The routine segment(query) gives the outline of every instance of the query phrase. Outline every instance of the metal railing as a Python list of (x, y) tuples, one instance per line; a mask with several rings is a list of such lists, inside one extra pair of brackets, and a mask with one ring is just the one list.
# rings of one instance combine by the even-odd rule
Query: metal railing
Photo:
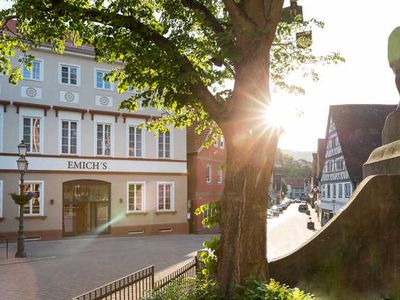
[(192, 261), (177, 270), (154, 283), (154, 291), (162, 291), (170, 285), (177, 281), (177, 279), (193, 278), (196, 277), (196, 272), (198, 268), (198, 261), (196, 256)]
[(73, 298), (73, 300), (139, 300), (144, 298), (154, 291), (162, 291), (172, 284), (178, 281), (177, 280), (196, 276), (196, 271), (198, 267), (198, 262), (197, 257), (192, 261), (170, 274), (155, 282), (154, 279), (154, 266), (150, 266), (111, 282)]
[(150, 266), (136, 272), (106, 284), (102, 286), (90, 291), (73, 298), (73, 300), (126, 300), (138, 300), (149, 294), (147, 293), (151, 291), (154, 285), (154, 266)]

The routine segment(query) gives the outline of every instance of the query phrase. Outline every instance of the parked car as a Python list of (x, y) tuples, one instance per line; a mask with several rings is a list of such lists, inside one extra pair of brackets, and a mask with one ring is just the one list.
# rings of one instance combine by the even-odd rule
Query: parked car
[(295, 201), (297, 203), (301, 203), (301, 200), (298, 198), (296, 198)]
[(272, 210), (271, 209), (267, 209), (267, 217), (268, 219), (273, 217), (274, 216)]
[(308, 205), (305, 203), (306, 204), (302, 203), (301, 203), (298, 208), (299, 213), (300, 212), (304, 212), (308, 211)]
[(273, 216), (279, 216), (280, 212), (280, 210), (278, 206), (276, 205), (275, 205), (271, 207), (271, 211)]

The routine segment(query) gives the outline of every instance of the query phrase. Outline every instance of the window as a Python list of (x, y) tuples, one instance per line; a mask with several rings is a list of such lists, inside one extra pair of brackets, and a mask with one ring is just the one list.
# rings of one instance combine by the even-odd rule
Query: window
[(218, 184), (222, 184), (223, 182), (223, 171), (222, 166), (219, 166), (218, 170), (217, 171), (217, 182)]
[(42, 61), (34, 60), (32, 63), (31, 68), (32, 69), (28, 70), (28, 67), (24, 65), (22, 73), (23, 73), (23, 78), (29, 80), (35, 80), (39, 81), (42, 80)]
[(322, 197), (325, 198), (326, 196), (326, 185), (324, 185), (326, 184), (322, 185)]
[(43, 182), (36, 182), (32, 181), (30, 182), (25, 182), (23, 187), (23, 191), (24, 193), (33, 192), (34, 194), (33, 198), (24, 206), (24, 215), (43, 215)]
[(341, 198), (343, 197), (343, 192), (342, 185), (340, 182), (338, 185), (338, 197)]
[(330, 184), (327, 184), (327, 198), (330, 198), (330, 194), (331, 196), (330, 191)]
[(170, 150), (171, 146), (171, 141), (170, 132), (168, 131), (166, 132), (160, 132), (158, 138), (158, 157), (161, 158), (170, 158), (171, 156)]
[(348, 198), (351, 196), (351, 183), (346, 183), (344, 184), (345, 188), (345, 197)]
[(206, 167), (206, 181), (207, 183), (211, 183), (211, 175), (212, 177), (211, 171), (211, 167), (212, 166), (208, 165)]
[(78, 85), (79, 68), (78, 66), (62, 65), (61, 66), (61, 83), (66, 84), (74, 85)]
[(0, 180), (0, 218), (3, 217), (3, 182), (4, 181)]
[(78, 125), (77, 121), (73, 121), (63, 120), (61, 124), (61, 153), (64, 154), (77, 154), (77, 137)]
[(97, 124), (97, 131), (96, 133), (97, 141), (96, 145), (97, 149), (96, 154), (99, 155), (103, 155), (110, 156), (111, 154), (111, 124)]
[(130, 212), (142, 212), (144, 211), (145, 189), (145, 183), (143, 182), (128, 182), (128, 196), (127, 211)]
[(333, 188), (332, 192), (333, 196), (332, 194), (333, 198), (336, 198), (336, 184), (333, 184)]
[(3, 130), (4, 126), (3, 121), (3, 113), (0, 112), (0, 152), (4, 151), (3, 150), (3, 138), (4, 134)]
[(224, 137), (221, 137), (220, 140), (220, 148), (223, 149), (224, 147)]
[(31, 153), (37, 153), (41, 152), (41, 119), (36, 117), (24, 117), (23, 120), (23, 140), (25, 144), (26, 144), (28, 148), (27, 151)]
[(158, 184), (158, 205), (157, 210), (160, 211), (172, 211), (174, 207), (174, 183), (166, 182), (161, 182), (159, 183)]
[(214, 141), (214, 147), (218, 147), (219, 143), (219, 141), (217, 137)]
[(131, 126), (129, 127), (128, 146), (129, 152), (129, 156), (136, 157), (142, 157), (142, 129), (135, 126)]
[(107, 73), (107, 71), (96, 70), (96, 88), (110, 90), (112, 90), (112, 87), (110, 82), (106, 80), (104, 80), (104, 77)]
[(129, 86), (127, 91), (130, 93), (140, 94), (141, 92), (141, 90), (139, 89), (137, 89), (131, 86)]

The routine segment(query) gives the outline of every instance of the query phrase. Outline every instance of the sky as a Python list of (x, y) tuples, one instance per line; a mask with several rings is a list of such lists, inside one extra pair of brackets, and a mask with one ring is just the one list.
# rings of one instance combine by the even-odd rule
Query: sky
[[(273, 94), (273, 100), (287, 113), (282, 113), (284, 121), (285, 132), (281, 137), (279, 144), (280, 148), (302, 151), (316, 151), (317, 139), (325, 136), (329, 105), (342, 104), (398, 104), (400, 99), (394, 83), (394, 75), (388, 64), (387, 57), (387, 40), (389, 35), (394, 28), (400, 25), (400, 0), (373, 1), (369, 0), (337, 0), (333, 1), (319, 0), (299, 0), (298, 4), (303, 6), (303, 11), (305, 19), (313, 17), (325, 23), (325, 28), (320, 30), (313, 30), (313, 50), (317, 54), (326, 54), (334, 51), (340, 53), (347, 61), (338, 65), (324, 66), (317, 69), (321, 79), (316, 83), (309, 80), (305, 83), (300, 77), (299, 84), (305, 88), (307, 94), (300, 96), (291, 96), (280, 94)], [(294, 108), (304, 113), (300, 118), (294, 112)]]
[[(305, 88), (306, 94), (301, 96), (289, 95), (282, 93), (273, 94), (273, 99), (279, 112), (279, 118), (285, 130), (281, 137), (279, 144), (280, 148), (302, 151), (316, 151), (317, 139), (325, 136), (329, 105), (342, 104), (397, 104), (400, 99), (394, 84), (394, 75), (388, 65), (387, 56), (387, 39), (392, 30), (400, 24), (400, 0), (385, 0), (380, 2), (369, 0), (298, 0), (298, 4), (303, 6), (304, 19), (313, 18), (325, 22), (325, 28), (313, 30), (313, 50), (317, 54), (327, 54), (333, 52), (339, 52), (347, 61), (338, 65), (322, 66), (317, 69), (320, 78), (319, 82), (305, 81), (299, 76), (297, 84)], [(0, 0), (0, 9), (10, 5), (10, 1)], [(298, 111), (302, 112), (300, 118)]]

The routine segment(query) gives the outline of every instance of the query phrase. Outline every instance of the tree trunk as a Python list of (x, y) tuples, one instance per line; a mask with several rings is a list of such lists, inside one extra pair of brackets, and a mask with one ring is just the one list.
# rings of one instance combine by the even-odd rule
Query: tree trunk
[(243, 57), (240, 63), (236, 66), (235, 83), (233, 94), (230, 100), (231, 106), (228, 120), (218, 122), (226, 141), (227, 151), (227, 165), (224, 192), (221, 201), (221, 236), (220, 247), (217, 254), (218, 258), (217, 278), (221, 294), (229, 298), (233, 297), (238, 284), (245, 284), (250, 277), (256, 277), (261, 280), (269, 280), (267, 257), (266, 225), (268, 202), (268, 189), (272, 172), (280, 129), (275, 127), (266, 120), (266, 112), (270, 103), (269, 80), (269, 53), (272, 37), (267, 35), (259, 40), (251, 35), (252, 40), (242, 41)]
[[(269, 279), (266, 251), (266, 226), (268, 199), (268, 189), (273, 167), (279, 132), (272, 127), (247, 131), (238, 129), (242, 126), (238, 123), (232, 128), (225, 128), (224, 132), (227, 148), (227, 169), (224, 192), (221, 201), (221, 242), (218, 254), (218, 268), (217, 275), (221, 293), (229, 298), (234, 295), (237, 284), (244, 284), (248, 278), (252, 276), (264, 281)], [(261, 125), (257, 123), (258, 128)]]

